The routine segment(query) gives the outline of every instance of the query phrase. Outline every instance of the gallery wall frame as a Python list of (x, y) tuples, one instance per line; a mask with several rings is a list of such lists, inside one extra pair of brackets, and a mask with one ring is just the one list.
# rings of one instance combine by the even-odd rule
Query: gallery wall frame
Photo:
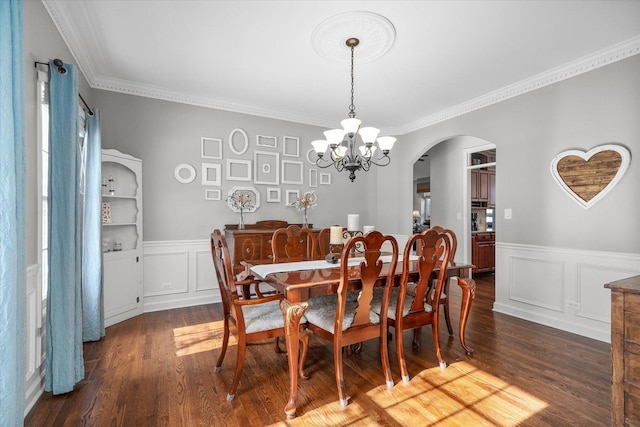
[(299, 157), (299, 138), (291, 136), (283, 136), (283, 156), (290, 157)]
[(277, 148), (277, 137), (272, 136), (260, 135), (256, 135), (256, 146), (261, 147), (273, 148)]
[(312, 165), (316, 165), (316, 159), (318, 159), (318, 157), (314, 149), (312, 148), (306, 152), (306, 158), (308, 163)]
[(310, 168), (308, 172), (309, 172), (309, 186), (314, 188), (319, 186), (318, 185), (318, 170), (313, 168)]
[(268, 187), (266, 190), (266, 199), (267, 203), (280, 203), (281, 201), (281, 189), (278, 187)]
[(222, 186), (222, 177), (221, 164), (207, 163), (202, 163), (201, 168), (201, 179), (202, 185), (217, 186)]
[(320, 173), (320, 184), (323, 185), (330, 185), (331, 183), (331, 174), (329, 173)]
[(179, 182), (183, 184), (187, 184), (193, 182), (196, 177), (196, 173), (195, 169), (191, 164), (183, 163), (176, 166), (174, 170), (174, 178)]
[(205, 189), (205, 200), (216, 201), (220, 201), (221, 199), (221, 190), (219, 189)]
[(232, 152), (237, 155), (242, 155), (247, 151), (249, 144), (249, 139), (246, 133), (243, 129), (237, 128), (231, 131), (229, 135), (229, 146)]
[(251, 160), (235, 159), (227, 159), (226, 170), (226, 179), (230, 181), (252, 181), (252, 169)]
[(222, 152), (223, 140), (219, 138), (201, 137), (201, 157), (207, 159), (213, 159), (222, 160)]
[(234, 207), (231, 199), (233, 195), (237, 192), (245, 192), (249, 194), (251, 198), (252, 207), (243, 211), (251, 213), (254, 212), (260, 207), (260, 193), (255, 187), (251, 186), (234, 186), (229, 190), (227, 199), (227, 203), (230, 209), (235, 212), (240, 212), (239, 208)]
[(296, 200), (300, 195), (300, 190), (288, 189), (286, 191), (285, 204), (288, 206), (295, 205), (293, 204), (297, 201)]
[(280, 173), (280, 166), (279, 153), (275, 152), (254, 151), (254, 184), (279, 185)]
[(282, 167), (281, 184), (296, 184), (303, 185), (303, 163), (300, 161), (282, 160)]

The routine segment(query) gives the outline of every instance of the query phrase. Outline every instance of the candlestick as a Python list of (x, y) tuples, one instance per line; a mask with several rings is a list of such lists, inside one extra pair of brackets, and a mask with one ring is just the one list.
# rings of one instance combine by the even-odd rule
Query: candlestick
[(373, 225), (366, 225), (364, 226), (363, 227), (363, 235), (375, 230), (373, 229), (375, 229)]
[(342, 226), (331, 226), (330, 231), (330, 244), (333, 245), (343, 244), (342, 233)]
[(348, 214), (347, 230), (350, 231), (356, 231), (360, 229), (359, 224), (359, 214)]

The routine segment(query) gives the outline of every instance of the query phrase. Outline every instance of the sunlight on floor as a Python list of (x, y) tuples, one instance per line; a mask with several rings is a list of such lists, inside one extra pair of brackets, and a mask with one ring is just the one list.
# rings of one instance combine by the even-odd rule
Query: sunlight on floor
[[(176, 351), (176, 356), (180, 357), (192, 354), (219, 349), (221, 345), (223, 333), (223, 321), (217, 321), (178, 328), (174, 328), (173, 332)], [(229, 346), (236, 344), (236, 340), (231, 333), (229, 340)]]
[(517, 426), (536, 413), (548, 407), (547, 403), (465, 362), (457, 362), (442, 370), (438, 367), (422, 371), (407, 383), (400, 383), (390, 390), (385, 387), (377, 387), (366, 394), (401, 423), (414, 416), (418, 419), (427, 421), (431, 425), (448, 425), (457, 426), (464, 425)]

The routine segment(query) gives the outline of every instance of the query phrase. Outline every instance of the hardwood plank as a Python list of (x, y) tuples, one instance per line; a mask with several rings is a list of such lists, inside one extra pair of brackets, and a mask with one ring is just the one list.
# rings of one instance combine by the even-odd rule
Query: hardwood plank
[[(286, 354), (275, 354), (272, 340), (249, 345), (245, 367), (236, 399), (227, 403), (226, 396), (235, 365), (236, 347), (232, 336), (221, 372), (214, 372), (213, 367), (219, 351), (222, 334), (220, 305), (214, 304), (145, 314), (108, 328), (106, 337), (98, 342), (85, 344), (86, 377), (73, 392), (61, 396), (43, 395), (25, 419), (25, 426), (82, 426), (86, 425), (159, 426), (363, 425), (514, 426), (604, 425), (610, 424), (611, 394), (611, 358), (608, 344), (493, 312), (494, 279), (490, 275), (476, 277), (478, 287), (469, 318), (466, 341), (475, 351), (472, 356), (465, 355), (457, 337), (449, 337), (443, 321), (441, 327), (441, 346), (448, 367), (441, 371), (436, 360), (430, 328), (422, 329), (420, 348), (411, 347), (412, 331), (404, 331), (405, 355), (411, 381), (403, 383), (400, 378), (394, 341), (390, 341), (390, 359), (395, 386), (389, 390), (385, 387), (377, 339), (365, 342), (361, 353), (344, 357), (344, 377), (351, 400), (347, 407), (339, 406), (335, 381), (331, 344), (311, 336), (306, 369), (311, 379), (299, 381), (299, 417), (286, 422), (283, 411), (288, 395), (288, 371)], [(457, 286), (452, 285), (450, 291), (452, 318), (456, 329), (461, 294)]]

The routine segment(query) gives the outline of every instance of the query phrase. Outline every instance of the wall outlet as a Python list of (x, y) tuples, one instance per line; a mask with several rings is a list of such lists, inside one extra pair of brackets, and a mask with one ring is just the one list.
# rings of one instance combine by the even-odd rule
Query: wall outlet
[(510, 208), (505, 208), (504, 213), (504, 219), (512, 219), (512, 209)]
[(581, 307), (581, 305), (579, 302), (573, 301), (568, 301), (566, 302), (567, 308), (574, 309), (578, 309), (578, 311)]
[(162, 283), (161, 288), (164, 290), (171, 289), (172, 287), (172, 283), (170, 282), (164, 282), (166, 283)]

